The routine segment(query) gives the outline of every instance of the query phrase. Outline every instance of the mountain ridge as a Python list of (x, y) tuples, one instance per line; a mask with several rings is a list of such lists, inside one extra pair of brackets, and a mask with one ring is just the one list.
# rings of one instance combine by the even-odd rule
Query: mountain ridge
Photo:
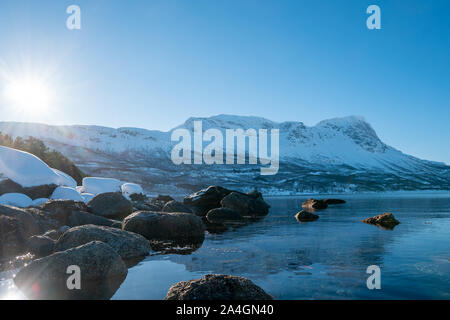
[[(32, 136), (42, 140), (48, 145), (70, 158), (86, 173), (92, 175), (113, 176), (113, 173), (128, 181), (141, 182), (149, 192), (187, 192), (209, 184), (222, 184), (229, 187), (238, 186), (248, 189), (256, 187), (274, 194), (333, 191), (337, 192), (395, 190), (450, 190), (450, 166), (440, 162), (425, 160), (405, 154), (381, 141), (373, 127), (363, 117), (353, 116), (323, 120), (312, 126), (307, 126), (302, 122), (294, 121), (276, 122), (261, 117), (241, 116), (222, 114), (210, 117), (191, 117), (182, 124), (168, 131), (151, 130), (131, 127), (111, 128), (100, 126), (73, 125), (69, 126), (54, 126), (42, 124), (14, 122), (0, 122), (0, 131), (15, 136), (27, 137)], [(213, 128), (223, 131), (227, 129), (280, 129), (280, 173), (272, 177), (262, 177), (258, 174), (260, 166), (240, 165), (187, 165), (175, 166), (170, 159), (170, 152), (177, 141), (171, 141), (171, 135), (174, 130), (182, 128), (188, 129), (192, 133), (194, 121), (202, 121), (203, 131)], [(173, 188), (163, 183), (173, 183)]]

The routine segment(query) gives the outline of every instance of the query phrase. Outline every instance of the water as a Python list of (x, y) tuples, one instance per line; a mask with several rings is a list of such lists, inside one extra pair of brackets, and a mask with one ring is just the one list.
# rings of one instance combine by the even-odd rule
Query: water
[[(266, 199), (272, 206), (270, 214), (263, 220), (219, 234), (208, 234), (201, 248), (188, 255), (173, 254), (149, 256), (136, 266), (130, 269), (126, 279), (112, 299), (163, 299), (171, 285), (177, 282), (198, 278), (209, 273), (217, 273), (237, 275), (249, 278), (277, 299), (450, 299), (450, 194), (426, 194), (410, 193), (405, 194), (350, 195), (340, 196), (348, 204), (331, 206), (326, 210), (319, 212), (320, 218), (314, 222), (300, 224), (294, 217), (307, 197), (290, 197)], [(362, 219), (385, 212), (392, 212), (401, 224), (391, 231), (362, 223)], [(381, 269), (381, 290), (369, 290), (366, 285), (367, 276), (366, 270), (369, 265), (378, 265)], [(3, 292), (0, 285), (0, 295), (20, 296), (11, 282), (3, 281), (3, 287), (11, 287)]]

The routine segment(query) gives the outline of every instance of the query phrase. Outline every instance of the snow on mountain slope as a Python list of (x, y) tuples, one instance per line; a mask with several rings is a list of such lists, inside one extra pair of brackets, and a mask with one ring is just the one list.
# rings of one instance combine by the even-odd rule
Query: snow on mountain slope
[[(87, 173), (141, 183), (147, 191), (162, 192), (187, 192), (208, 184), (221, 184), (232, 187), (249, 188), (255, 186), (272, 193), (292, 193), (307, 192), (385, 190), (450, 189), (450, 172), (449, 167), (441, 163), (422, 160), (405, 154), (385, 144), (380, 140), (375, 131), (364, 119), (357, 117), (350, 117), (325, 120), (312, 127), (293, 121), (278, 123), (263, 118), (226, 115), (220, 115), (207, 118), (190, 118), (183, 124), (168, 132), (131, 128), (121, 128), (117, 129), (95, 126), (53, 126), (29, 123), (0, 122), (0, 132), (23, 137), (32, 136), (42, 140), (71, 159)], [(225, 129), (269, 129), (280, 129), (280, 171), (276, 176), (262, 177), (258, 174), (260, 166), (216, 165), (187, 165), (175, 166), (170, 159), (170, 153), (176, 142), (171, 142), (171, 135), (174, 129), (185, 128), (193, 132), (195, 121), (202, 121), (203, 132), (208, 129), (220, 129), (225, 137)]]

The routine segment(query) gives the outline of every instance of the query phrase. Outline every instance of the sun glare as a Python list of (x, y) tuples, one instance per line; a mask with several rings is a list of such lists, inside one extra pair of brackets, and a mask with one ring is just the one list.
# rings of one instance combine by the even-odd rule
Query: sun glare
[(25, 111), (34, 113), (36, 112), (43, 111), (49, 107), (52, 99), (51, 91), (48, 85), (43, 81), (39, 79), (26, 78), (12, 81), (6, 85), (4, 92), (4, 96), (14, 107)]

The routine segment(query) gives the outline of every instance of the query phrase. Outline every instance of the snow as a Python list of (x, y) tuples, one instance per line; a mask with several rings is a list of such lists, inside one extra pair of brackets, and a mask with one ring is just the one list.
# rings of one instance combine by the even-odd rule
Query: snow
[(133, 194), (143, 194), (143, 190), (141, 186), (139, 184), (131, 183), (126, 183), (121, 186), (121, 188), (122, 194), (128, 199), (130, 199), (130, 196)]
[(83, 197), (79, 194), (75, 188), (65, 187), (61, 186), (57, 188), (56, 188), (50, 198), (52, 199), (61, 200), (66, 200), (83, 201)]
[(83, 189), (84, 193), (90, 193), (95, 195), (103, 193), (112, 192), (121, 192), (121, 186), (124, 183), (117, 179), (108, 178), (92, 177), (88, 177), (83, 179)]
[(95, 195), (94, 194), (86, 193), (81, 193), (81, 197), (83, 198), (83, 202), (85, 202), (87, 204), (91, 199), (95, 197)]
[(39, 206), (46, 203), (46, 202), (50, 200), (47, 198), (40, 198), (33, 200), (32, 205), (33, 206)]
[(59, 185), (62, 179), (61, 176), (56, 173), (50, 167), (37, 157), (29, 153), (6, 147), (0, 145), (0, 175), (4, 176), (19, 184), (24, 187), (30, 187), (51, 184), (55, 184)]
[(57, 169), (52, 168), (52, 169), (60, 178), (58, 185), (65, 186), (73, 188), (75, 188), (77, 187), (77, 183), (72, 177), (65, 173)]
[(0, 197), (0, 205), (7, 205), (24, 208), (26, 207), (30, 207), (32, 204), (33, 200), (26, 195), (18, 193), (8, 193), (1, 196)]

